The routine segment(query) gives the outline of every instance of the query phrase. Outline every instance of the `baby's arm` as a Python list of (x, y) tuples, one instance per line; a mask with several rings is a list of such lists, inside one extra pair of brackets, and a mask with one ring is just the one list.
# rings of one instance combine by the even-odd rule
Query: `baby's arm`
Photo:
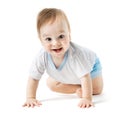
[(92, 99), (92, 81), (90, 75), (91, 74), (89, 74), (85, 75), (85, 76), (81, 78), (81, 82), (82, 94), (82, 98), (78, 105), (79, 107), (86, 108), (87, 106), (87, 108), (91, 106), (93, 106)]
[(41, 104), (41, 102), (37, 100), (36, 99), (36, 93), (39, 82), (39, 80), (31, 79), (33, 78), (29, 77), (27, 85), (26, 96), (26, 101), (23, 105), (23, 107), (27, 106), (28, 107), (40, 106)]

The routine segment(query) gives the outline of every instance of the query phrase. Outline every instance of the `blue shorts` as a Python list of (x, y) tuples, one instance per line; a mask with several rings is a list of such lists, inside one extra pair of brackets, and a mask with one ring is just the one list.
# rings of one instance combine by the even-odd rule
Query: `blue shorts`
[(102, 69), (101, 64), (98, 58), (97, 58), (93, 67), (93, 70), (90, 72), (91, 76), (92, 79), (98, 76), (101, 76), (102, 74)]

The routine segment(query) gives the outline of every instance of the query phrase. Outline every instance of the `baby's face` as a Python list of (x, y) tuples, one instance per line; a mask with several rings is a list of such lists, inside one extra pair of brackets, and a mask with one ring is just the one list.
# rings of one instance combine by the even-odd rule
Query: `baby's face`
[(42, 26), (40, 30), (40, 38), (43, 46), (46, 50), (46, 51), (52, 55), (52, 57), (60, 57), (58, 58), (62, 57), (63, 58), (65, 53), (68, 49), (70, 44), (70, 32), (69, 30), (66, 22), (62, 20), (57, 20), (52, 23), (50, 23), (50, 22)]

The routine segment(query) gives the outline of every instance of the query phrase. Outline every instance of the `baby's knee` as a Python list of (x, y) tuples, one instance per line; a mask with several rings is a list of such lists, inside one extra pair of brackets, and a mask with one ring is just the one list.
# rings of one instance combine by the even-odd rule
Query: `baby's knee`
[(98, 95), (102, 93), (102, 88), (93, 88), (93, 95)]

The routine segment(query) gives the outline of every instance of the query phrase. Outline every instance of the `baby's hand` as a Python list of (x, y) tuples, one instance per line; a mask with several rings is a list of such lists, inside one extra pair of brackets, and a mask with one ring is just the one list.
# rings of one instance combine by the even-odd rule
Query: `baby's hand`
[(25, 103), (24, 102), (23, 107), (27, 107), (25, 106), (30, 107), (31, 107), (34, 108), (32, 107), (38, 106), (38, 108), (41, 104), (42, 105), (40, 101), (39, 101), (34, 98), (31, 98), (27, 99)]
[(91, 100), (90, 100), (86, 98), (82, 98), (79, 103), (78, 106), (82, 108), (88, 108), (92, 106), (94, 106)]

